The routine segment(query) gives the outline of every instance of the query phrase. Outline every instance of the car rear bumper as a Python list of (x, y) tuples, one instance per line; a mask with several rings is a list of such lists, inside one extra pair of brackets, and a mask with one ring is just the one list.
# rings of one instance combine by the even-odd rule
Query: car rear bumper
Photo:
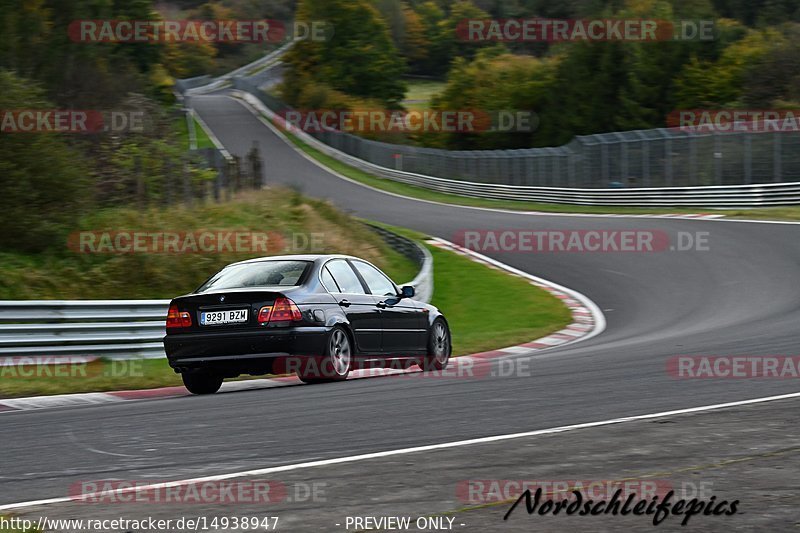
[(323, 355), (330, 328), (321, 327), (275, 328), (257, 332), (249, 331), (219, 333), (209, 332), (166, 335), (163, 340), (165, 350), (170, 366), (181, 371), (201, 370), (211, 370), (232, 376), (249, 373), (254, 374), (272, 373), (274, 361), (289, 356), (308, 356)]

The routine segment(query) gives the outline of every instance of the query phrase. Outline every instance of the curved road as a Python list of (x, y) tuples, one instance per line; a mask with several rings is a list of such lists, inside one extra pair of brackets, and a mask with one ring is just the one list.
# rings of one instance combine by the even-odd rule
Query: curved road
[[(222, 94), (193, 97), (193, 106), (230, 152), (243, 156), (256, 139), (261, 147), (268, 181), (298, 186), (305, 194), (327, 199), (358, 216), (408, 227), (450, 240), (462, 229), (658, 229), (675, 238), (677, 232), (709, 232), (710, 251), (643, 253), (488, 253), (491, 257), (584, 293), (604, 311), (608, 324), (605, 333), (585, 342), (541, 352), (532, 358), (533, 375), (473, 380), (420, 380), (368, 379), (314, 387), (299, 386), (257, 391), (89, 407), (3, 414), (3, 468), (0, 474), (0, 504), (65, 495), (71, 482), (89, 479), (177, 479), (551, 427), (794, 392), (799, 389), (793, 380), (678, 380), (665, 373), (666, 359), (678, 354), (795, 354), (800, 340), (800, 226), (792, 225), (637, 218), (549, 216), (499, 212), (433, 204), (392, 196), (338, 178), (320, 169), (278, 138), (235, 99)], [(513, 306), (500, 301), (498, 307), (475, 312), (514, 313)]]

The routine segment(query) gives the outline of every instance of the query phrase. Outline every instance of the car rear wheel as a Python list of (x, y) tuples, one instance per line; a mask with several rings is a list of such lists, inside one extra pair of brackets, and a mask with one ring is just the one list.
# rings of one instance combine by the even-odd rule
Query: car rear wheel
[(448, 364), (452, 349), (450, 332), (446, 322), (442, 318), (437, 318), (431, 327), (429, 335), (428, 346), (428, 354), (420, 364), (420, 368), (424, 371), (436, 371), (445, 369)]
[(342, 327), (336, 326), (330, 332), (326, 346), (326, 354), (322, 357), (310, 358), (298, 369), (297, 374), (300, 380), (306, 383), (315, 383), (346, 380), (352, 365), (352, 345), (348, 334)]
[(181, 375), (186, 389), (193, 394), (199, 395), (212, 394), (216, 393), (221, 387), (223, 380), (221, 376), (203, 373), (183, 373)]

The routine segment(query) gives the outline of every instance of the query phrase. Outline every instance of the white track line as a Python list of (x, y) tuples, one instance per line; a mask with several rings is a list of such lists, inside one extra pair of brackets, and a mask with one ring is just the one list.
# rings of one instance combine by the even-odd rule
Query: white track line
[(197, 113), (196, 113), (192, 107), (192, 118), (195, 119), (207, 135), (216, 148), (222, 153), (225, 158), (230, 159), (230, 153), (216, 136), (213, 131)]
[(607, 420), (570, 425), (518, 433), (499, 435), (400, 449), (272, 467), (230, 473), (127, 488), (81, 495), (80, 497), (61, 497), (0, 505), (0, 512), (23, 508), (48, 505), (60, 503), (77, 502), (81, 499), (89, 500), (103, 496), (142, 492), (167, 488), (247, 477), (251, 477), (362, 461), (387, 457), (439, 450), (554, 434), (631, 422), (702, 412), (712, 411), (721, 409), (788, 399), (800, 398), (800, 392), (781, 395), (648, 414), (617, 418)]

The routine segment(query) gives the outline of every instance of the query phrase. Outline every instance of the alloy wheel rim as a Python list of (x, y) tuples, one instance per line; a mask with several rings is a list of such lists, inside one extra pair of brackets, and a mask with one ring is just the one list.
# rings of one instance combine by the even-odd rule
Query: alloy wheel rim
[(340, 330), (337, 330), (333, 332), (330, 343), (330, 352), (333, 364), (334, 371), (340, 376), (345, 374), (348, 370), (350, 365), (350, 357), (351, 357), (349, 340), (344, 332)]
[(449, 341), (446, 329), (443, 324), (437, 323), (434, 329), (434, 355), (437, 362), (442, 363), (446, 362), (449, 356)]

